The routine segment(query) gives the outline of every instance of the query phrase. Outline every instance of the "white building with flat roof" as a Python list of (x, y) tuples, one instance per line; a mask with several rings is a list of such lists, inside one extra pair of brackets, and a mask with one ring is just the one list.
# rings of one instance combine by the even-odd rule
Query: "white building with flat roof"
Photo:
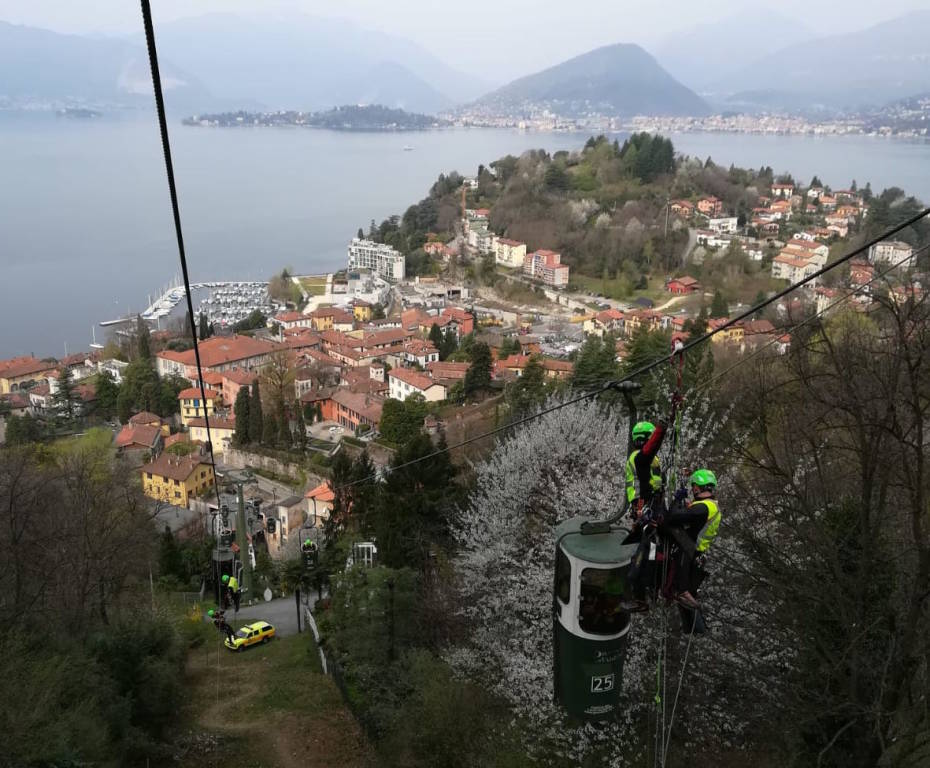
[(899, 241), (882, 241), (870, 247), (869, 254), (869, 261), (874, 264), (884, 264), (895, 265), (904, 269), (909, 269), (916, 265), (916, 257), (912, 248), (909, 244)]
[(378, 276), (391, 281), (399, 281), (405, 278), (405, 257), (389, 245), (377, 243), (366, 239), (354, 238), (348, 247), (348, 266), (349, 270), (360, 269), (370, 269)]

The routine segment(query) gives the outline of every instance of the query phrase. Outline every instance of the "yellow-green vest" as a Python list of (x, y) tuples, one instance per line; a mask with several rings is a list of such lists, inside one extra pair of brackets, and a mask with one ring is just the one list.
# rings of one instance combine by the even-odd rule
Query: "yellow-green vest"
[(708, 509), (708, 517), (707, 521), (697, 535), (696, 551), (702, 553), (707, 551), (717, 534), (721, 517), (719, 507), (716, 501), (711, 499), (702, 499), (695, 503), (702, 503), (706, 505)]
[[(636, 473), (635, 462), (636, 456), (640, 453), (640, 449), (636, 449), (630, 455), (626, 463), (626, 491), (628, 503), (632, 503), (637, 496), (636, 489)], [(650, 489), (655, 493), (661, 490), (663, 483), (661, 471), (661, 467), (658, 456), (655, 456), (650, 467)]]

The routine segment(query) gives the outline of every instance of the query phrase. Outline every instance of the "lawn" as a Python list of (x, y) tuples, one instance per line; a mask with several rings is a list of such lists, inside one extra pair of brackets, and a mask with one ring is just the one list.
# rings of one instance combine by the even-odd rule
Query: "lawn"
[(344, 706), (340, 695), (332, 680), (321, 673), (317, 651), (309, 632), (236, 653), (222, 649), (218, 633), (214, 641), (189, 653), (186, 680), (188, 702), (184, 716), (186, 723), (176, 744), (177, 765), (182, 768), (238, 766), (242, 768), (278, 768), (328, 766), (335, 768), (367, 768), (373, 764), (370, 748), (356, 721)]
[(303, 289), (310, 295), (320, 296), (326, 294), (327, 276), (311, 276), (298, 278)]

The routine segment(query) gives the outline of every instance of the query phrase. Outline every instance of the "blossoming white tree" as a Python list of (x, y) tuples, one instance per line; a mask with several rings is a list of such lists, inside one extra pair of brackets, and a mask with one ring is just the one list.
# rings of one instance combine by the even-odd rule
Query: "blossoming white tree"
[[(469, 631), (468, 641), (449, 650), (447, 659), (459, 672), (482, 682), (510, 703), (527, 735), (527, 747), (541, 758), (553, 753), (577, 761), (593, 753), (618, 766), (632, 760), (651, 744), (648, 719), (654, 695), (656, 652), (665, 630), (661, 608), (634, 619), (622, 685), (629, 705), (619, 720), (605, 724), (570, 725), (553, 701), (552, 596), (555, 524), (576, 514), (605, 519), (619, 510), (623, 502), (628, 426), (627, 415), (591, 400), (541, 416), (501, 443), (488, 460), (476, 467), (476, 486), (455, 532), (460, 551), (455, 565), (460, 582), (462, 611)], [(682, 470), (713, 461), (705, 454), (724, 419), (715, 416), (706, 401), (691, 404), (682, 418), (678, 463)], [(721, 669), (731, 670), (745, 665), (737, 643), (730, 642), (728, 630), (715, 643), (705, 642), (694, 653), (686, 682), (706, 693), (716, 682)], [(714, 736), (738, 735), (747, 721), (727, 710), (727, 701), (703, 695), (701, 708), (683, 706), (690, 696), (684, 692), (678, 717), (682, 741), (689, 730), (712, 728)], [(726, 600), (719, 579), (711, 580), (704, 593), (717, 614), (735, 616), (744, 600)], [(732, 547), (721, 548), (738, 561), (739, 553)], [(673, 439), (670, 434), (665, 451), (670, 452)], [(678, 678), (670, 678), (669, 685), (673, 690)], [(678, 637), (681, 652), (686, 641)], [(728, 619), (715, 619), (717, 626)]]

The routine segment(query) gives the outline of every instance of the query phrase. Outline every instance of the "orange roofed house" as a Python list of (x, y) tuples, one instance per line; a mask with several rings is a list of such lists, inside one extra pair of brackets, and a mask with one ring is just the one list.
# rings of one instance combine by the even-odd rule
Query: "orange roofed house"
[[(234, 368), (247, 369), (260, 368), (269, 362), (270, 356), (277, 348), (272, 342), (246, 336), (235, 335), (227, 337), (215, 336), (199, 343), (201, 362), (204, 371), (226, 372)], [(165, 350), (156, 354), (156, 369), (160, 377), (175, 374), (194, 380), (198, 377), (194, 351), (176, 352)]]
[(304, 495), (307, 502), (307, 519), (312, 522), (315, 526), (320, 526), (322, 522), (328, 519), (332, 510), (334, 501), (334, 493), (328, 482), (324, 482), (309, 491)]
[(30, 356), (25, 356), (8, 360), (0, 361), (0, 394), (8, 394), (15, 391), (29, 388), (47, 377), (44, 375), (57, 369), (58, 365), (57, 361), (48, 362), (36, 359)]
[(152, 499), (186, 507), (191, 497), (209, 490), (214, 484), (213, 468), (198, 452), (187, 456), (177, 456), (165, 451), (154, 461), (140, 467), (144, 494)]

